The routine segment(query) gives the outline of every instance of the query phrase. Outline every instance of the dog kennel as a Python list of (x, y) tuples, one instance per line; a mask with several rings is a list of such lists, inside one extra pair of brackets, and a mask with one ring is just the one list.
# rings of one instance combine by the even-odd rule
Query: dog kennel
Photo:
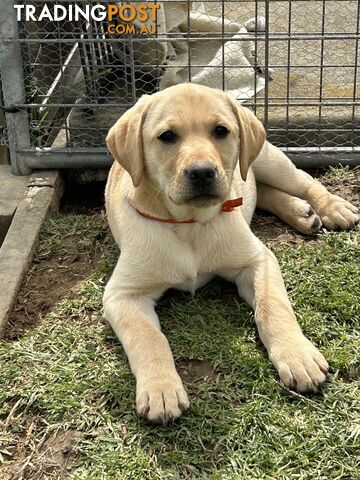
[(1, 140), (9, 146), (13, 172), (21, 175), (40, 168), (106, 168), (111, 162), (105, 144), (106, 133), (115, 120), (141, 96), (183, 81), (191, 81), (227, 90), (246, 106), (252, 109), (265, 126), (269, 140), (286, 152), (295, 163), (307, 168), (341, 163), (355, 165), (360, 164), (359, 79), (359, 44), (360, 2), (356, 0), (320, 0), (266, 1), (254, 0), (164, 1), (112, 2), (53, 0), (25, 0), (17, 4), (10, 0), (2, 0), (0, 42), (2, 105), (6, 118)]

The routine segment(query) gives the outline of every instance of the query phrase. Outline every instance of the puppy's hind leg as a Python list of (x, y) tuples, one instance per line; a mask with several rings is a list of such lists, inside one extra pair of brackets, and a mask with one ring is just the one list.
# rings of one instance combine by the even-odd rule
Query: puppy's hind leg
[(289, 158), (276, 147), (267, 141), (253, 165), (256, 181), (262, 184), (271, 186), (288, 194), (306, 200), (311, 206), (319, 217), (323, 226), (330, 230), (341, 229), (347, 229), (352, 227), (359, 222), (360, 216), (358, 208), (337, 195), (332, 194), (318, 181), (305, 172), (296, 168)]
[(300, 198), (288, 194), (271, 186), (263, 184), (257, 184), (257, 207), (274, 214), (286, 223), (290, 225), (300, 232), (307, 235), (313, 234), (319, 230), (321, 226), (321, 222), (320, 219), (308, 202)]

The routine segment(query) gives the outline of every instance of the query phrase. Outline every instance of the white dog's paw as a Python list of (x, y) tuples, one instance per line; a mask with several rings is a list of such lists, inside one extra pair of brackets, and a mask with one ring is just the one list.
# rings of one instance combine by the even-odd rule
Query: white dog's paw
[(289, 207), (289, 212), (291, 213), (291, 217), (288, 222), (292, 226), (302, 233), (307, 235), (311, 235), (315, 233), (320, 229), (322, 225), (321, 221), (319, 217), (308, 202), (302, 199), (294, 197)]
[(189, 409), (190, 405), (187, 394), (180, 378), (177, 374), (161, 377), (155, 377), (149, 378), (145, 381), (138, 382), (137, 387), (137, 395), (136, 400), (137, 412), (141, 415), (147, 417), (148, 420), (154, 423), (165, 424), (179, 417), (185, 411)]
[(332, 230), (340, 229), (344, 230), (350, 228), (359, 223), (360, 219), (359, 209), (339, 196), (330, 194), (330, 198), (326, 202), (324, 206), (317, 210), (317, 212), (320, 217), (323, 224), (327, 229)]
[(302, 392), (316, 392), (325, 381), (329, 366), (327, 362), (323, 356), (310, 341), (303, 336), (299, 336), (290, 340), (284, 344), (280, 345), (272, 350), (269, 354), (270, 359), (274, 365), (278, 372), (281, 380), (286, 387)]

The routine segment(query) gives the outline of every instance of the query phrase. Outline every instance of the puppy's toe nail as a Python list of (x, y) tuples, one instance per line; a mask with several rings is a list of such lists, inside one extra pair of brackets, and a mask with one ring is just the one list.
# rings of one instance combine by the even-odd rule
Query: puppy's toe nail
[(185, 391), (178, 391), (177, 393), (178, 405), (181, 412), (184, 412), (189, 409), (190, 405), (187, 395)]
[(149, 398), (147, 393), (143, 393), (138, 396), (136, 404), (137, 404), (137, 410), (140, 415), (147, 416), (149, 412), (150, 408), (149, 402)]
[(143, 407), (138, 407), (137, 410), (139, 414), (140, 415), (146, 417), (148, 416), (150, 409), (150, 407), (148, 406), (141, 406)]
[(329, 369), (329, 365), (327, 364), (319, 364), (319, 367), (322, 373), (324, 373), (326, 375), (328, 373)]
[(310, 205), (306, 213), (306, 216), (309, 217), (313, 215), (315, 213), (312, 207)]
[(314, 233), (319, 230), (321, 223), (319, 218), (317, 217), (316, 216), (313, 222), (311, 227), (311, 231)]
[(292, 382), (291, 383), (290, 389), (296, 391), (297, 389), (297, 382), (295, 378), (294, 378)]

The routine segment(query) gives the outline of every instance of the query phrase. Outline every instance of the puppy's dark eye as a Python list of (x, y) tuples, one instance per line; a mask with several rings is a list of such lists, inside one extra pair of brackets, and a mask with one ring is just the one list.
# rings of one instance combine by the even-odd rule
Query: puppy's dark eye
[(214, 132), (216, 138), (225, 138), (229, 133), (229, 131), (225, 126), (219, 125), (215, 127)]
[(177, 136), (173, 131), (169, 130), (168, 131), (164, 131), (158, 138), (162, 141), (166, 143), (174, 143), (177, 137)]

